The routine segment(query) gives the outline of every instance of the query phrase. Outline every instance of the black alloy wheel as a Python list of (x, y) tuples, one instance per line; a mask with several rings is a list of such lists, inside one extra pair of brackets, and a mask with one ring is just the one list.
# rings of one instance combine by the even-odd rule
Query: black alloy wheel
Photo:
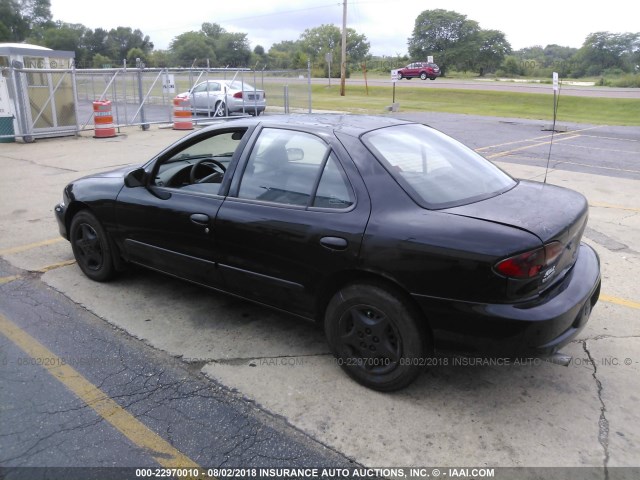
[(338, 363), (348, 375), (363, 385), (376, 390), (389, 391), (400, 389), (410, 384), (420, 373), (424, 364), (423, 359), (425, 350), (424, 343), (425, 336), (420, 325), (421, 318), (402, 296), (391, 290), (371, 284), (353, 284), (342, 289), (333, 297), (328, 306), (325, 317), (325, 333)]
[(70, 240), (75, 258), (79, 266), (85, 275), (95, 281), (106, 281), (113, 277), (115, 270), (112, 258), (111, 249), (107, 235), (102, 226), (95, 216), (88, 211), (84, 210), (76, 214), (71, 222), (70, 233)]

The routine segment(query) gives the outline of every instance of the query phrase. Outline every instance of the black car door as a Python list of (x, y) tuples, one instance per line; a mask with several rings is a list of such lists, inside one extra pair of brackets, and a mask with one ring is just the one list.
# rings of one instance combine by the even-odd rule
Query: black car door
[(251, 299), (308, 317), (313, 316), (315, 293), (329, 277), (356, 267), (363, 233), (369, 217), (370, 203), (364, 185), (348, 155), (339, 145), (310, 133), (281, 128), (264, 128), (256, 136), (255, 144), (238, 169), (228, 194), (217, 215), (215, 229), (220, 258), (220, 270), (228, 290)]
[(174, 149), (149, 166), (148, 181), (144, 186), (124, 187), (117, 198), (116, 213), (120, 230), (117, 235), (118, 241), (129, 260), (158, 270), (209, 286), (221, 288), (220, 275), (215, 263), (219, 258), (216, 246), (215, 218), (224, 198), (222, 193), (226, 171), (233, 167), (236, 153), (241, 151), (242, 140), (245, 129), (230, 129), (187, 142), (182, 148)]

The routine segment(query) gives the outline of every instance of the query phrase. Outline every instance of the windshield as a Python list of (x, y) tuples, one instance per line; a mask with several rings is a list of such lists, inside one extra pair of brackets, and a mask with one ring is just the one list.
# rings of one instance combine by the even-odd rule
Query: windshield
[(516, 185), (516, 181), (490, 162), (469, 148), (440, 132), (423, 125), (411, 124), (383, 128), (365, 134), (362, 139), (365, 144), (398, 182), (417, 203), (427, 208), (435, 209), (461, 205), (492, 197), (511, 189)]

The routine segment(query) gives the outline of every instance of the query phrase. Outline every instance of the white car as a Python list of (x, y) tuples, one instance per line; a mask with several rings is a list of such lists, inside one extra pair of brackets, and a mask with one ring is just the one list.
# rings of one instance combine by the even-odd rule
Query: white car
[(238, 80), (208, 80), (197, 84), (188, 91), (179, 95), (189, 98), (194, 113), (206, 113), (218, 117), (225, 117), (232, 113), (243, 113), (258, 116), (266, 109), (266, 96), (264, 91), (256, 88), (249, 84)]

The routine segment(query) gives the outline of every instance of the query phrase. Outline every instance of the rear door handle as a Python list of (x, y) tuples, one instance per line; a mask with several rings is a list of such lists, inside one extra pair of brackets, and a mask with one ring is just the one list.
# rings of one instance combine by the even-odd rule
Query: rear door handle
[(195, 213), (190, 216), (190, 220), (195, 224), (203, 226), (208, 226), (209, 224), (209, 216), (205, 214)]
[(324, 237), (320, 239), (320, 244), (326, 248), (333, 250), (344, 250), (348, 247), (348, 243), (346, 239), (339, 237)]

